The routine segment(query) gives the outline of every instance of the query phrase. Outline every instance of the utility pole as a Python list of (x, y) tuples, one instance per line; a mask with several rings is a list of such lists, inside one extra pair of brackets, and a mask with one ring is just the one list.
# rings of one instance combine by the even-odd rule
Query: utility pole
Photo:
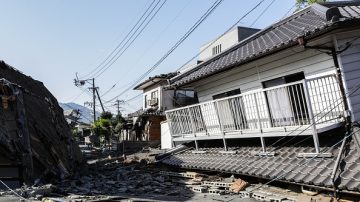
[(78, 78), (76, 74), (76, 79), (75, 77), (74, 82), (75, 86), (83, 86), (87, 83), (91, 84), (91, 86), (93, 86), (88, 89), (92, 90), (93, 98), (92, 106), (93, 110), (93, 121), (95, 124), (96, 120), (96, 95), (98, 96), (103, 112), (105, 111), (100, 97), (97, 89), (99, 88), (95, 86), (95, 78), (81, 80), (79, 79)]
[(105, 110), (100, 96), (98, 91), (98, 87), (96, 87), (95, 90), (99, 100), (101, 107), (103, 112), (105, 112)]
[(117, 107), (117, 115), (120, 115), (120, 105), (125, 103), (124, 102), (123, 100), (116, 100), (116, 103), (113, 105)]
[(93, 121), (95, 125), (96, 119), (96, 110), (95, 106), (96, 104), (96, 100), (95, 89), (96, 91), (95, 84), (95, 78), (92, 78), (92, 84), (93, 100)]

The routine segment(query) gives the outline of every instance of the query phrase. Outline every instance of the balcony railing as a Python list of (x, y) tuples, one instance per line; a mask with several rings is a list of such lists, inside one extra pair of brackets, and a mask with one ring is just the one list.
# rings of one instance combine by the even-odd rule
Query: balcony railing
[[(225, 98), (202, 103), (166, 111), (166, 115), (170, 125), (170, 132), (174, 141), (180, 141), (188, 139), (204, 139), (221, 138), (252, 137), (279, 136), (285, 136), (292, 130), (299, 130), (300, 127), (309, 128), (308, 132), (300, 135), (312, 135), (322, 128), (330, 126), (339, 123), (343, 121), (344, 104), (338, 82), (335, 75), (329, 75), (311, 79), (307, 79), (274, 87), (259, 90)], [(293, 135), (300, 134), (295, 132)]]

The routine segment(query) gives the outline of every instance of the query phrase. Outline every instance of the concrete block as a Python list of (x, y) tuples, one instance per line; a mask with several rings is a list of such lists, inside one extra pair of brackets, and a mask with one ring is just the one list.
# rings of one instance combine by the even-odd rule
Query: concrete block
[(201, 193), (205, 193), (207, 189), (207, 188), (200, 186), (195, 186), (193, 187), (192, 188), (193, 193), (194, 192)]

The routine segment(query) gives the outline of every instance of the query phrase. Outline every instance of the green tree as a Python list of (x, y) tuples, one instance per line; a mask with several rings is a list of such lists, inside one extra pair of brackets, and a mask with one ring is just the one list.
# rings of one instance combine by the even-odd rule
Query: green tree
[(100, 118), (94, 123), (93, 128), (93, 130), (95, 133), (99, 138), (109, 142), (112, 130), (111, 132), (111, 120), (109, 119), (104, 118)]
[(93, 130), (97, 136), (101, 139), (105, 140), (105, 142), (110, 142), (111, 135), (115, 132), (115, 133), (120, 134), (122, 129), (125, 122), (125, 120), (120, 114), (114, 117), (112, 113), (110, 112), (103, 112), (93, 126)]
[(308, 5), (310, 5), (314, 3), (323, 3), (327, 1), (325, 0), (296, 0), (296, 2), (297, 10), (301, 9), (307, 6)]
[(105, 119), (112, 119), (113, 116), (112, 113), (108, 111), (105, 111), (101, 113), (100, 118)]

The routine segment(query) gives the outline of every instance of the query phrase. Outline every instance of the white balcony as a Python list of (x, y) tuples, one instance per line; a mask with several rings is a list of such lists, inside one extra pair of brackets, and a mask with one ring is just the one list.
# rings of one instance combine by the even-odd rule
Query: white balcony
[(318, 143), (317, 133), (323, 132), (339, 126), (343, 122), (344, 106), (343, 99), (335, 74), (326, 76), (303, 80), (270, 88), (262, 89), (230, 97), (166, 111), (166, 115), (169, 122), (170, 132), (174, 141), (202, 140), (207, 139), (223, 139), (238, 138), (261, 137), (313, 135), (316, 147)]

